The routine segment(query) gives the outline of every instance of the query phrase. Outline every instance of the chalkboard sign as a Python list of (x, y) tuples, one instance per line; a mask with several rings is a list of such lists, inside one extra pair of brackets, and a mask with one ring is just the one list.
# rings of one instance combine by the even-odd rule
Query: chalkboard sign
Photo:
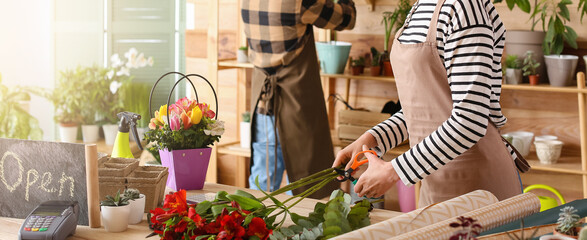
[(80, 216), (77, 224), (88, 225), (88, 214), (86, 172), (85, 145), (81, 144), (35, 141), (0, 138), (0, 216), (5, 217), (25, 218), (36, 206), (42, 202), (50, 200), (71, 200), (78, 201), (80, 208)]

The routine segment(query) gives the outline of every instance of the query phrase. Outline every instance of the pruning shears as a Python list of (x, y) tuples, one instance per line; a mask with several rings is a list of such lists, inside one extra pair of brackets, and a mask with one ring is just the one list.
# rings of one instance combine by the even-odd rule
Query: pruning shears
[(353, 161), (351, 167), (345, 171), (346, 170), (335, 168), (335, 170), (339, 175), (343, 176), (343, 179), (337, 181), (342, 182), (343, 182), (347, 180), (351, 180), (354, 185), (359, 180), (352, 177), (352, 173), (360, 166), (370, 161), (366, 158), (361, 160), (358, 160), (358, 158), (366, 153), (371, 153), (375, 155), (377, 155), (375, 151), (371, 150), (366, 150), (360, 152), (356, 154), (352, 160)]

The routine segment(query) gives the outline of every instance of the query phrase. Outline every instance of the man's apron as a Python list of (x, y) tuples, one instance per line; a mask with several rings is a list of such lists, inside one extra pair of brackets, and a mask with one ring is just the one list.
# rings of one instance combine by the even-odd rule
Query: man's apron
[[(444, 0), (441, 0), (437, 5), (430, 24), (426, 42), (414, 44), (401, 44), (397, 38), (403, 33), (403, 26), (398, 33), (392, 46), (391, 57), (399, 97), (405, 117), (409, 134), (411, 148), (436, 130), (450, 117), (453, 103), (447, 77), (445, 66), (440, 57), (437, 49), (436, 32), (437, 20)], [(517, 171), (511, 156), (502, 140), (497, 128), (492, 124), (488, 123), (486, 135), (470, 149), (423, 179), (420, 194), (419, 207), (447, 200), (478, 189), (482, 189), (492, 192), (498, 199), (502, 200), (521, 193), (521, 187)]]
[[(274, 75), (269, 75), (263, 70), (256, 68), (253, 71), (251, 93), (251, 109), (257, 110), (257, 101), (264, 101), (272, 106), (272, 111), (276, 117), (275, 120), (283, 155), (288, 178), (290, 183), (317, 172), (331, 167), (334, 157), (333, 148), (323, 92), (321, 82), (314, 41), (313, 32), (311, 31), (303, 50), (297, 58), (288, 65), (280, 67)], [(318, 198), (329, 196), (332, 191), (337, 188), (337, 183), (334, 181), (309, 197)], [(300, 188), (293, 191), (294, 195), (308, 188)], [(250, 126), (255, 126), (255, 117)], [(271, 147), (268, 151), (275, 151)], [(261, 100), (262, 92), (264, 96)]]

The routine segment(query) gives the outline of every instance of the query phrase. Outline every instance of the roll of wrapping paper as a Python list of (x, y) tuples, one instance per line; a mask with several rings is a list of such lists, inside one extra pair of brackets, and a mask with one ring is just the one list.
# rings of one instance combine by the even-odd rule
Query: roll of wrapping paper
[[(482, 227), (482, 231), (496, 227), (525, 217), (535, 213), (539, 212), (541, 206), (538, 197), (532, 193), (525, 193), (472, 211), (461, 215), (465, 217), (470, 217), (476, 220)], [(420, 239), (424, 240), (435, 239), (449, 239), (451, 235), (462, 228), (452, 228), (448, 225), (453, 222), (457, 222), (457, 217), (453, 217), (453, 218), (442, 221), (429, 226), (418, 229), (401, 235), (396, 237), (390, 237), (389, 239), (399, 240), (404, 239), (415, 240)]]
[(478, 190), (456, 197), (452, 199), (407, 213), (376, 224), (336, 237), (335, 239), (345, 240), (356, 239), (373, 240), (386, 239), (420, 228), (457, 216), (464, 214), (473, 210), (493, 204), (498, 202), (497, 198), (490, 192), (482, 190)]

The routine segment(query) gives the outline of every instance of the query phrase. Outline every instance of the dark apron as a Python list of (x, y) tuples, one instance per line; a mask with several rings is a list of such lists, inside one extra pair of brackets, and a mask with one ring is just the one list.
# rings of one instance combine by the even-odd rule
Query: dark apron
[[(271, 111), (275, 116), (276, 125), (289, 181), (293, 182), (314, 173), (331, 167), (334, 157), (333, 148), (323, 92), (321, 82), (312, 30), (303, 50), (297, 58), (288, 65), (280, 67), (275, 74), (269, 75), (264, 71), (258, 68), (253, 69), (251, 93), (251, 107), (256, 113), (259, 100), (271, 105)], [(316, 198), (322, 198), (330, 195), (332, 191), (338, 187), (337, 182), (333, 181), (309, 197)], [(298, 194), (309, 187), (293, 190), (293, 194)], [(253, 116), (251, 126), (255, 126), (255, 119)], [(273, 147), (268, 151), (274, 151)], [(251, 130), (253, 136), (255, 131)]]

